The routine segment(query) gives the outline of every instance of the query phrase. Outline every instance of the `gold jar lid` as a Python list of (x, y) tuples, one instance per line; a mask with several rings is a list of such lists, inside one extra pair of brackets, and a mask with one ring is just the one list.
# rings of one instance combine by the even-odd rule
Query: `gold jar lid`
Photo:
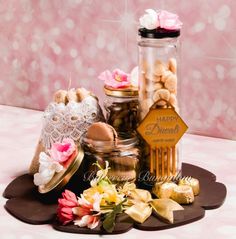
[(51, 180), (45, 185), (41, 186), (38, 187), (38, 191), (43, 194), (47, 193), (53, 190), (55, 190), (57, 191), (61, 189), (68, 183), (71, 178), (76, 172), (79, 168), (83, 160), (84, 156), (84, 152), (81, 146), (79, 144), (78, 148), (78, 152), (76, 156), (72, 161), (67, 168), (64, 169), (60, 172), (55, 174)]
[(138, 95), (138, 88), (136, 87), (122, 88), (118, 88), (118, 89), (107, 86), (104, 86), (104, 90), (106, 95), (110, 96), (119, 97), (137, 97)]

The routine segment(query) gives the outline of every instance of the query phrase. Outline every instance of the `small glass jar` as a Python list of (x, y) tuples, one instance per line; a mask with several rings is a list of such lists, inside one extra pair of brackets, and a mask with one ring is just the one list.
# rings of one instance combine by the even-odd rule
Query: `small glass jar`
[(115, 142), (101, 141), (95, 141), (87, 138), (83, 138), (83, 142), (82, 144), (85, 151), (85, 156), (88, 161), (89, 166), (86, 175), (87, 181), (91, 181), (95, 175), (97, 168), (93, 164), (97, 162), (104, 167), (105, 165), (105, 161), (108, 161), (110, 169), (109, 168), (108, 175), (109, 179), (114, 183), (118, 184), (122, 184), (126, 182), (135, 182), (138, 176), (139, 171), (140, 151), (138, 145), (138, 138), (134, 133), (132, 137), (129, 135), (128, 139), (125, 134), (119, 134), (118, 138)]
[(138, 90), (137, 88), (119, 89), (115, 89), (105, 86), (104, 89), (106, 96), (104, 103), (104, 107), (106, 111), (106, 122), (116, 129), (115, 130), (119, 133), (133, 134), (135, 131), (137, 127), (139, 120), (139, 109)]
[[(139, 35), (140, 37), (138, 41), (139, 53), (139, 90), (140, 112), (140, 117), (142, 121), (148, 113), (151, 107), (155, 105), (155, 108), (174, 108), (179, 114), (179, 103), (178, 99), (180, 95), (180, 78), (179, 74), (180, 46), (179, 38), (180, 34), (180, 29), (174, 30), (168, 30), (160, 28), (152, 30), (148, 30), (144, 28), (139, 28)], [(159, 165), (155, 168), (157, 176), (161, 178), (168, 176), (175, 176), (179, 174), (181, 169), (181, 165), (179, 159), (178, 147), (174, 146), (172, 149), (164, 148), (159, 148), (157, 152), (150, 152), (148, 145), (143, 142), (143, 157), (147, 159), (146, 161), (147, 169), (150, 170), (150, 154), (155, 154), (155, 156)], [(167, 155), (170, 155), (170, 160), (167, 159)]]

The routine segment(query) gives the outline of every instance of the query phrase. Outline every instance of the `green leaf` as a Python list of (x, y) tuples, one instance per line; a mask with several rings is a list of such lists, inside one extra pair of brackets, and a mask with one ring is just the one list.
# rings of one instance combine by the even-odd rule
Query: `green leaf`
[(122, 204), (127, 200), (125, 200), (123, 201), (117, 205), (114, 206), (113, 211), (107, 214), (106, 213), (105, 220), (103, 222), (103, 227), (106, 231), (110, 233), (114, 230), (115, 224), (116, 215), (122, 212), (123, 210)]

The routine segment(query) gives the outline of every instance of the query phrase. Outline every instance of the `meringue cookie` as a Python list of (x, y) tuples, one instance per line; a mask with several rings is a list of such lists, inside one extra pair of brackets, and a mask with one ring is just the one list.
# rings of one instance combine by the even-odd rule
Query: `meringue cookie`
[(176, 93), (177, 91), (177, 78), (175, 74), (171, 73), (172, 74), (169, 74), (166, 78), (164, 85), (166, 89), (167, 89), (172, 93)]
[(153, 98), (154, 102), (155, 102), (161, 99), (168, 101), (169, 101), (170, 96), (170, 92), (166, 89), (160, 89), (158, 90), (154, 93)]
[(147, 71), (145, 74), (145, 76), (148, 81), (155, 82), (160, 82), (161, 78), (159, 75), (156, 75), (151, 72), (153, 71)]
[(176, 108), (177, 106), (177, 98), (175, 94), (174, 93), (170, 93), (169, 102), (172, 106)]
[(175, 58), (170, 58), (168, 62), (168, 68), (172, 73), (176, 74), (177, 72), (177, 63)]
[(67, 102), (67, 91), (63, 90), (59, 90), (57, 91), (56, 91), (53, 97), (53, 101), (59, 104), (59, 103), (63, 103), (66, 104)]
[(151, 83), (146, 85), (146, 91), (149, 92), (155, 91), (163, 88), (163, 84), (158, 82), (156, 83)]
[(161, 60), (156, 60), (154, 64), (154, 69), (153, 71), (156, 76), (162, 76), (165, 71), (166, 71), (166, 67), (163, 62), (159, 61)]
[(74, 102), (78, 102), (78, 100), (75, 89), (70, 89), (67, 93), (67, 98), (69, 102), (74, 101)]

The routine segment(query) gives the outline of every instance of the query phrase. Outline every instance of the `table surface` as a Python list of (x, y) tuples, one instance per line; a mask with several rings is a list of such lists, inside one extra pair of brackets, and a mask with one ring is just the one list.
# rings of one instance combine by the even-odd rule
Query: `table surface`
[[(223, 238), (236, 239), (236, 189), (235, 185), (236, 181), (236, 141), (186, 134), (183, 139), (182, 144), (182, 161), (202, 167), (209, 170), (217, 176), (217, 181), (224, 183), (227, 188), (227, 197), (225, 203), (220, 208), (212, 210), (207, 210), (204, 218), (196, 222), (175, 228), (159, 231), (143, 231), (132, 229), (128, 232), (123, 234), (102, 237), (123, 238), (145, 238), (146, 239), (155, 237), (159, 239), (212, 238)], [(27, 172), (32, 157), (40, 134), (41, 126), (42, 112), (19, 108), (0, 105), (0, 161), (1, 165), (0, 170), (0, 193), (2, 194), (5, 188), (14, 178)], [(31, 225), (20, 221), (9, 214), (4, 208), (6, 199), (0, 196), (0, 221), (1, 239), (29, 239), (38, 238), (42, 239), (49, 238), (61, 238), (65, 239), (82, 238), (98, 238), (102, 236), (96, 235), (80, 235), (56, 231), (49, 225)]]

